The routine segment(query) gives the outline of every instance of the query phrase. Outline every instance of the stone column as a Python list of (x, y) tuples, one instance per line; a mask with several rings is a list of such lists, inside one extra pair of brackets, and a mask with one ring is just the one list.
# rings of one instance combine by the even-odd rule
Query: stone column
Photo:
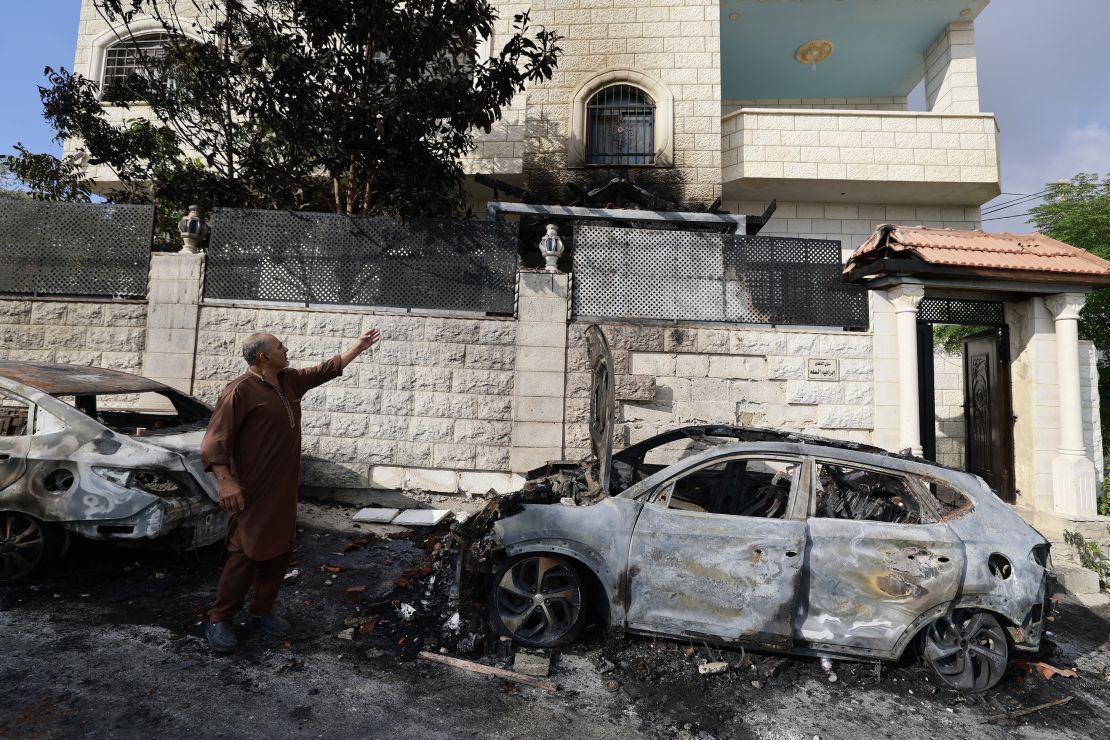
[(1084, 295), (1080, 293), (1062, 293), (1046, 297), (1045, 304), (1054, 317), (1055, 326), (1058, 380), (1060, 434), (1057, 455), (1052, 464), (1054, 510), (1071, 516), (1092, 516), (1096, 515), (1097, 475), (1093, 462), (1088, 458), (1083, 439), (1083, 418), (1081, 400), (1079, 362), (1078, 325), (1079, 314), (1084, 302)]
[(563, 431), (566, 373), (566, 340), (570, 275), (544, 272), (520, 272), (513, 408), (514, 412), (511, 435), (510, 467), (513, 472), (522, 473), (563, 457)]
[(920, 430), (919, 383), (919, 369), (917, 339), (917, 309), (924, 296), (924, 287), (919, 284), (901, 284), (888, 291), (888, 299), (894, 307), (896, 319), (898, 368), (900, 449), (910, 449), (916, 456), (923, 453)]
[(203, 284), (204, 255), (185, 253), (154, 253), (151, 260), (148, 294), (146, 343), (143, 358), (143, 374), (187, 393), (192, 393), (194, 360), (196, 351), (198, 316)]
[(925, 52), (926, 73), (925, 78), (927, 109), (935, 113), (979, 113), (979, 103), (974, 28), (971, 22), (950, 23)]

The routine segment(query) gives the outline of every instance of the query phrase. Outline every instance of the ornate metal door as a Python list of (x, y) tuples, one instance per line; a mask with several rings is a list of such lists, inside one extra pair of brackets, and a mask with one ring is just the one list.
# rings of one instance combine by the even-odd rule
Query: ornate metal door
[(967, 471), (983, 478), (1005, 501), (1013, 503), (1015, 499), (1013, 476), (1013, 442), (1008, 349), (1006, 327), (999, 327), (963, 339), (965, 410), (965, 425), (967, 437)]

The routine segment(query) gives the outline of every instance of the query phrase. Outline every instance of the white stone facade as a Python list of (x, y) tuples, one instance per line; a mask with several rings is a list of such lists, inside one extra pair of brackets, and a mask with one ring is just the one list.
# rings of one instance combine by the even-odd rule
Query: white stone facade
[(146, 302), (129, 301), (0, 299), (0, 355), (3, 359), (36, 362), (53, 362), (101, 367), (128, 372), (140, 372), (146, 339)]

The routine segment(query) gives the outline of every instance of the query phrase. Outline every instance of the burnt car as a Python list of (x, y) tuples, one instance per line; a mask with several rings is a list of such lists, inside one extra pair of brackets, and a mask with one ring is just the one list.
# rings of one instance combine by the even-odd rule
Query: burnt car
[(204, 472), (198, 451), (212, 410), (200, 401), (158, 382), (119, 371), (70, 365), (2, 361), (0, 365), (0, 584), (29, 578), (48, 563), (63, 556), (73, 534), (93, 539), (190, 549), (220, 540), (226, 524), (213, 475)]
[(690, 426), (670, 431), (612, 454), (612, 422), (615, 409), (611, 357), (602, 331), (592, 326), (586, 332), (593, 375), (590, 430), (596, 459), (578, 466), (555, 463), (533, 473), (523, 490), (494, 500), (483, 511), (455, 528), (460, 547), (459, 576), (464, 591), (483, 592), (493, 630), (526, 646), (549, 647), (572, 642), (592, 613), (612, 629), (724, 644), (738, 644), (795, 654), (892, 661), (915, 645), (943, 682), (954, 689), (982, 691), (998, 683), (1013, 651), (1032, 652), (1040, 647), (1053, 582), (1048, 543), (974, 475), (873, 447), (777, 431), (727, 426)]

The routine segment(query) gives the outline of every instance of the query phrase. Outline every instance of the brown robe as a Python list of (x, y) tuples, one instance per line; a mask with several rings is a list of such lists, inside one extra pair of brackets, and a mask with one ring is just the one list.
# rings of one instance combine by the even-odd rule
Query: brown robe
[(308, 391), (342, 374), (342, 359), (338, 355), (320, 364), (306, 369), (284, 369), (277, 376), (282, 393), (249, 370), (231, 381), (220, 395), (201, 446), (201, 457), (205, 469), (210, 471), (213, 465), (228, 465), (241, 487), (245, 503), (243, 511), (229, 517), (227, 539), (228, 550), (242, 550), (250, 560), (267, 560), (291, 551), (295, 537), (301, 440), (301, 398)]

